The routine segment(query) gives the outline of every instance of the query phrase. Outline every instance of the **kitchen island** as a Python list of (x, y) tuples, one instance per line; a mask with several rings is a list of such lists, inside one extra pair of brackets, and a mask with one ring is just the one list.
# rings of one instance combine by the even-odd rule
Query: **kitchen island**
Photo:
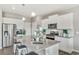
[(40, 55), (58, 55), (59, 46), (58, 46), (60, 42), (59, 41), (46, 39), (46, 40), (47, 41), (42, 44), (32, 44), (34, 43), (30, 40), (32, 39), (25, 39), (27, 40), (23, 41), (23, 45), (24, 44), (27, 46), (28, 50), (28, 52), (31, 52), (32, 51)]

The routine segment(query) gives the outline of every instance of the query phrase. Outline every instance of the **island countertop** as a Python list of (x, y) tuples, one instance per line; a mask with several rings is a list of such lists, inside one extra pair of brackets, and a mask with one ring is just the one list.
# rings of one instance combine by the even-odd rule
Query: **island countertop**
[(32, 44), (34, 43), (30, 40), (32, 39), (27, 39), (23, 42), (28, 48), (29, 46), (29, 50), (30, 49), (33, 51), (39, 51), (49, 47), (57, 44), (61, 42), (59, 41), (46, 39), (46, 42), (42, 44)]

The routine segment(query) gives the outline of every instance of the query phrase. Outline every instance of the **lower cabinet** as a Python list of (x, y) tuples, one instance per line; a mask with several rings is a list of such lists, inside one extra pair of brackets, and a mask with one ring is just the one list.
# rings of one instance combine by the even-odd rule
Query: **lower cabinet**
[(59, 44), (55, 44), (55, 45), (49, 47), (45, 49), (45, 54), (48, 55), (58, 55), (58, 48)]
[(73, 47), (73, 38), (69, 38), (59, 37), (55, 37), (55, 40), (60, 41), (59, 48), (59, 50), (66, 51), (64, 52), (72, 53)]

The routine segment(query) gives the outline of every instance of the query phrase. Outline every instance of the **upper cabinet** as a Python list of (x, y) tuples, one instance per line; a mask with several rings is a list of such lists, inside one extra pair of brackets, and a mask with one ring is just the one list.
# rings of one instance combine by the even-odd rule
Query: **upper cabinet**
[(58, 17), (58, 15), (51, 15), (53, 16), (49, 16), (48, 19), (49, 20), (48, 23), (49, 24), (57, 23)]
[(48, 28), (48, 24), (52, 24), (57, 23), (58, 15), (51, 15), (53, 16), (49, 16), (48, 18), (41, 21), (42, 22), (42, 26), (46, 27), (47, 28)]
[(49, 16), (48, 18), (48, 22), (46, 23), (51, 24), (57, 23), (57, 28), (60, 29), (72, 29), (73, 27), (73, 13), (67, 13), (69, 14), (57, 15)]
[(69, 13), (67, 14), (61, 15), (57, 18), (60, 18), (56, 21), (58, 21), (58, 29), (73, 29), (73, 21), (74, 17), (73, 19), (73, 13)]
[(48, 24), (57, 24), (57, 29), (72, 29), (70, 30), (74, 31), (73, 25), (74, 15), (73, 13), (66, 13), (68, 14), (56, 15), (58, 14), (50, 16), (49, 15), (48, 19), (44, 19), (40, 22), (42, 22), (42, 26), (46, 28), (48, 28)]

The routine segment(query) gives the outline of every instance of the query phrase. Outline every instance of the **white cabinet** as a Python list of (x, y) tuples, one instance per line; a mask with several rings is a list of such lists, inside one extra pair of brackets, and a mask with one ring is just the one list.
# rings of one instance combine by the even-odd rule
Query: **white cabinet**
[(73, 21), (74, 17), (73, 19), (73, 13), (69, 13), (69, 14), (60, 15), (58, 18), (59, 18), (58, 21), (58, 29), (73, 29)]
[(2, 49), (2, 10), (0, 10), (0, 49)]
[(42, 24), (40, 25), (44, 26), (42, 27), (48, 29), (46, 33), (49, 34), (50, 32), (50, 30), (48, 28), (48, 24), (52, 24), (57, 23), (58, 17), (58, 15), (51, 15), (53, 16), (49, 16), (48, 19), (45, 19), (41, 20)]
[(54, 45), (49, 47), (45, 49), (45, 54), (48, 55), (58, 55), (58, 45), (60, 44), (56, 44)]
[[(54, 24), (52, 23), (57, 23), (57, 29), (71, 29), (72, 30), (72, 34), (69, 35), (75, 36), (74, 35), (74, 30), (73, 23), (74, 17), (74, 13), (69, 13), (65, 14), (59, 15), (54, 15), (47, 17), (49, 18), (45, 20), (47, 21), (42, 22), (44, 23), (42, 24), (47, 26), (47, 24), (52, 24), (50, 23)], [(73, 37), (71, 38), (67, 38), (59, 37), (54, 38), (58, 41), (62, 41), (61, 42), (59, 46), (60, 49), (65, 51), (71, 53), (73, 48)], [(48, 32), (50, 32), (49, 30)]]
[(59, 49), (69, 53), (71, 53), (73, 49), (73, 38), (69, 38), (59, 37), (55, 37), (55, 40), (60, 41), (59, 48)]
[[(58, 25), (57, 23), (57, 28), (60, 29), (71, 29), (72, 31), (70, 35), (73, 36), (74, 34), (73, 19), (74, 21), (73, 13), (69, 13), (67, 14), (61, 15), (57, 18), (59, 18), (57, 21)], [(65, 51), (69, 53), (71, 53), (73, 48), (73, 37), (71, 38), (58, 37), (55, 37), (55, 40), (60, 41), (62, 42), (59, 44), (59, 49)]]
[(48, 17), (49, 21), (48, 23), (50, 24), (57, 23), (58, 19), (58, 15), (56, 14), (57, 15), (53, 15)]
[(43, 26), (48, 27), (48, 23), (49, 24), (57, 23), (58, 17), (58, 15), (51, 15), (53, 16), (49, 16), (48, 19), (45, 19), (41, 21)]
[(43, 26), (45, 27), (49, 26), (47, 25), (49, 24), (57, 23), (57, 28), (60, 29), (73, 29), (73, 24), (74, 16), (73, 18), (74, 14), (72, 13), (67, 13), (69, 14), (57, 15), (53, 15), (48, 17), (48, 19), (45, 19), (41, 21)]

